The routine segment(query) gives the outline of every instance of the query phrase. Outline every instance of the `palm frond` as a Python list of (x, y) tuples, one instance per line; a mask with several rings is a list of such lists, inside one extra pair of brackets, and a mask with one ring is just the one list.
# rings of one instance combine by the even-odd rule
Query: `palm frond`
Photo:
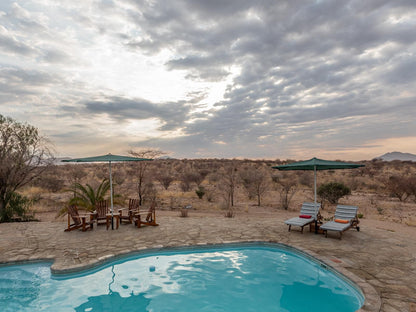
[(69, 200), (69, 204), (74, 204), (87, 210), (92, 211), (95, 209), (96, 202), (103, 200), (106, 194), (110, 188), (110, 184), (108, 179), (104, 179), (97, 188), (96, 190), (89, 184), (83, 185), (79, 183), (74, 183), (69, 189), (65, 190), (74, 194), (74, 197)]

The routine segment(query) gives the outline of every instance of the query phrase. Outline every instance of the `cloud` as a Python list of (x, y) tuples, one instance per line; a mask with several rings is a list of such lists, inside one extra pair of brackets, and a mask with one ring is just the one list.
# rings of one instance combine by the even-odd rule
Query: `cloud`
[(15, 25), (17, 30), (22, 31), (33, 33), (46, 31), (47, 29), (45, 25), (48, 19), (43, 13), (33, 13), (25, 9), (17, 3), (15, 2), (11, 5), (11, 9), (7, 15), (7, 18)]
[[(0, 93), (13, 97), (25, 96), (29, 95), (40, 94), (45, 91), (45, 89), (56, 85), (63, 82), (62, 78), (49, 73), (45, 71), (31, 70), (26, 70), (21, 68), (7, 67), (2, 67), (0, 70)], [(1, 106), (4, 102), (0, 103)]]
[[(26, 117), (22, 110), (16, 111), (16, 102), (22, 108), (28, 102), (33, 106), (26, 111), (59, 140), (60, 144), (75, 135), (80, 123), (93, 135), (93, 126), (85, 126), (87, 120), (119, 127), (112, 138), (100, 133), (96, 136), (117, 143), (117, 136), (124, 135), (122, 143), (133, 146), (142, 144), (153, 145), (173, 152), (182, 157), (199, 157), (218, 154), (222, 157), (306, 157), (312, 152), (338, 151), (343, 155), (349, 147), (362, 156), (373, 142), (408, 136), (416, 131), (416, 126), (410, 117), (415, 115), (416, 84), (415, 75), (416, 31), (416, 3), (410, 0), (328, 1), (282, 1), (262, 0), (192, 1), (144, 0), (61, 2), (44, 0), (1, 5), (0, 53), (0, 105), (13, 116)], [(56, 131), (47, 114), (57, 117)], [(127, 136), (132, 126), (137, 135)], [(67, 132), (61, 129), (62, 123), (67, 124)], [(77, 116), (77, 123), (68, 117)], [(41, 111), (35, 107), (49, 108)]]
[[(184, 123), (187, 119), (190, 109), (189, 105), (183, 101), (168, 103), (154, 103), (141, 99), (130, 99), (118, 97), (112, 97), (102, 100), (93, 100), (83, 103), (85, 109), (85, 113), (93, 117), (102, 114), (106, 114), (110, 119), (114, 119), (119, 122), (128, 119), (140, 120), (154, 118), (159, 119), (162, 125), (160, 128), (161, 131), (167, 131), (182, 127)], [(78, 105), (76, 109), (80, 109)]]
[(15, 36), (11, 33), (4, 27), (0, 25), (0, 46), (4, 52), (7, 52), (12, 54), (12, 55), (16, 54), (26, 56), (33, 55), (34, 52), (32, 48), (26, 44), (17, 40)]

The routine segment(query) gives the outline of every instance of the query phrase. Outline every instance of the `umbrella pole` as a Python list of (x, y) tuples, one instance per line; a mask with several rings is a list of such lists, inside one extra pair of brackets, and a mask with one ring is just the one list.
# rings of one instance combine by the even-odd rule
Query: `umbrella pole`
[[(315, 212), (316, 214), (317, 204), (317, 179), (316, 164), (314, 167), (314, 206)], [(315, 218), (315, 234), (319, 233), (318, 232), (318, 227), (317, 229), (318, 224), (317, 222), (317, 218), (316, 216)], [(317, 214), (315, 215), (317, 216)]]
[(113, 220), (113, 194), (112, 179), (111, 162), (112, 161), (109, 161), (109, 165), (110, 181), (110, 195), (111, 211), (111, 226), (112, 230), (114, 229)]

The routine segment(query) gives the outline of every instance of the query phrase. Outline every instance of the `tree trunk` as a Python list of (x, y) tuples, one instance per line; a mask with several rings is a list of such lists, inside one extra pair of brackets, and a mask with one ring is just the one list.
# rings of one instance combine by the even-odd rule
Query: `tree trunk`
[(3, 197), (2, 195), (0, 198), (0, 222), (4, 221), (2, 220), (3, 216), (4, 210), (6, 203)]

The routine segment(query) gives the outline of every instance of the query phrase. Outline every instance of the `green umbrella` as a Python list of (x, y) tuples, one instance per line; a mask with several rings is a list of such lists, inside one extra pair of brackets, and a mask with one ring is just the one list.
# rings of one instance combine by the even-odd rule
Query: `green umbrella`
[(112, 230), (113, 228), (113, 199), (112, 180), (112, 176), (111, 163), (114, 162), (135, 161), (144, 161), (151, 160), (153, 159), (140, 158), (127, 156), (113, 155), (109, 153), (109, 154), (106, 155), (89, 157), (73, 159), (66, 160), (62, 160), (62, 162), (108, 162), (109, 164), (110, 187), (111, 210), (112, 218)]
[[(275, 166), (271, 167), (279, 170), (314, 170), (314, 203), (316, 208), (317, 196), (317, 182), (316, 174), (317, 170), (323, 170), (346, 169), (351, 169), (365, 166), (360, 164), (342, 162), (338, 161), (331, 161), (319, 159), (314, 157), (314, 158), (305, 161), (295, 162), (290, 164)], [(316, 225), (314, 229), (317, 229)]]

